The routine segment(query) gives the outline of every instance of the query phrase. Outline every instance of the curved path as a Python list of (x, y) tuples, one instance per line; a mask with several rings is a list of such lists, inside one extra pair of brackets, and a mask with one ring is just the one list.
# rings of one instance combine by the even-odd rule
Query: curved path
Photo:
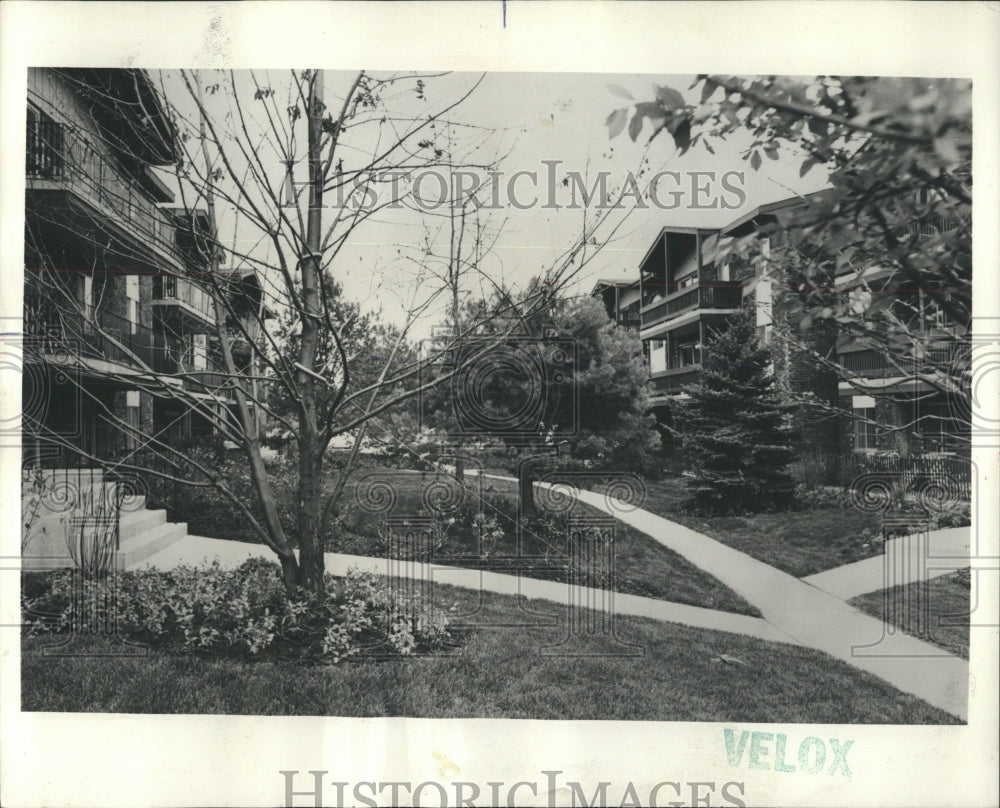
[(965, 720), (967, 716), (969, 677), (968, 662), (934, 645), (905, 634), (850, 606), (838, 597), (704, 535), (651, 513), (597, 493), (581, 490), (576, 494), (580, 501), (646, 534), (716, 578), (759, 609), (766, 621), (793, 641), (805, 646), (821, 650)]
[[(611, 608), (616, 614), (651, 618), (695, 627), (741, 634), (765, 640), (791, 643), (795, 642), (762, 619), (739, 614), (703, 608), (646, 597), (575, 586), (572, 593), (573, 604), (593, 604), (595, 608)], [(570, 590), (565, 582), (543, 580), (521, 576), (434, 564), (430, 567), (434, 583), (495, 593), (569, 604)], [(225, 569), (233, 569), (251, 557), (273, 558), (273, 554), (265, 545), (189, 535), (132, 568), (150, 566), (161, 569), (216, 560)], [(351, 568), (383, 575), (389, 575), (388, 562), (385, 558), (325, 552), (325, 570), (335, 575), (343, 575)], [(392, 575), (421, 580), (426, 574), (424, 566), (413, 562), (392, 561)]]
[[(639, 596), (575, 588), (573, 603), (611, 604), (616, 613), (654, 618), (707, 629), (733, 632), (768, 640), (797, 644), (821, 650), (965, 720), (967, 716), (969, 663), (934, 645), (905, 634), (849, 606), (842, 598), (806, 580), (801, 580), (693, 530), (599, 493), (580, 490), (574, 492), (578, 500), (644, 533), (720, 581), (762, 611), (763, 619), (678, 604)], [(565, 583), (481, 571), (434, 565), (434, 576), (438, 583), (566, 603), (571, 592)], [(162, 568), (218, 557), (223, 566), (235, 566), (251, 556), (271, 556), (263, 545), (187, 536), (141, 564)], [(327, 570), (342, 575), (350, 566), (385, 574), (386, 559), (326, 553)], [(394, 573), (412, 578), (425, 574), (416, 565), (394, 562)], [(844, 574), (834, 571), (811, 577), (819, 584), (828, 584)], [(487, 478), (515, 482), (515, 478), (486, 474)], [(881, 562), (868, 560), (869, 573)], [(876, 578), (869, 574), (869, 585)]]

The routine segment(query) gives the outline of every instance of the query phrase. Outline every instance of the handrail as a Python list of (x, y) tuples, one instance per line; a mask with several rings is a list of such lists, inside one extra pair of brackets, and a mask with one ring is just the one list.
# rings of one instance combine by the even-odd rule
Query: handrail
[(60, 122), (42, 119), (29, 121), (27, 134), (26, 177), (30, 180), (44, 180), (70, 184), (73, 191), (97, 206), (116, 215), (118, 222), (123, 220), (146, 240), (151, 242), (183, 265), (183, 258), (176, 243), (176, 222), (150, 199), (137, 183), (126, 176), (115, 163), (99, 152), (72, 128)]

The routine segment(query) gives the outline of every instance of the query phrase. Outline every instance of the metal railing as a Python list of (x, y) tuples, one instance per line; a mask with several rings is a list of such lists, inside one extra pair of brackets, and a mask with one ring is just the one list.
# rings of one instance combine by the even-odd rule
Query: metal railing
[(30, 180), (43, 180), (66, 184), (72, 191), (113, 216), (116, 222), (125, 225), (147, 242), (151, 243), (183, 265), (183, 257), (176, 244), (176, 224), (172, 217), (158, 208), (139, 186), (125, 175), (120, 167), (98, 151), (71, 127), (55, 121), (29, 118), (26, 148), (26, 177)]
[(186, 278), (167, 275), (154, 277), (153, 294), (153, 304), (167, 300), (175, 300), (185, 303), (207, 319), (214, 322), (214, 305), (211, 295), (204, 289)]
[[(962, 218), (934, 216), (923, 221), (906, 224), (894, 229), (893, 234), (896, 239), (901, 241), (914, 235), (917, 241), (928, 239), (938, 234), (953, 231), (964, 223)], [(849, 266), (853, 268), (876, 261), (888, 252), (888, 248), (881, 244), (874, 247), (858, 250), (852, 255)]]

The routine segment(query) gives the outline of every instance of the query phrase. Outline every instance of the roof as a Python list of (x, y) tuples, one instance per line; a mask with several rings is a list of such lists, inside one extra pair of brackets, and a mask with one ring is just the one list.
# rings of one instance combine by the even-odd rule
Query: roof
[(139, 69), (74, 68), (60, 71), (79, 81), (99, 112), (101, 123), (118, 149), (149, 165), (168, 165), (176, 163), (179, 156), (177, 132), (161, 97), (147, 71)]
[(825, 193), (825, 189), (800, 196), (798, 195), (757, 206), (720, 229), (721, 235), (738, 235), (737, 231), (744, 225), (750, 223), (759, 218), (780, 211), (806, 205), (819, 195)]
[(634, 279), (599, 279), (595, 284), (590, 294), (593, 295), (603, 288), (611, 288), (615, 287), (622, 288), (627, 288), (638, 287), (640, 282), (638, 278)]

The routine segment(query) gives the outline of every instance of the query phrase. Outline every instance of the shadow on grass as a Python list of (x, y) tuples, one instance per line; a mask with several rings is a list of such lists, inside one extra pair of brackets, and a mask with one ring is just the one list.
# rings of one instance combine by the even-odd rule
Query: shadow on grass
[[(639, 618), (618, 618), (618, 637), (644, 649), (640, 657), (542, 657), (538, 651), (563, 637), (564, 627), (519, 628), (509, 624), (526, 621), (517, 597), (485, 594), (478, 619), (493, 626), (461, 630), (459, 648), (445, 656), (323, 666), (270, 661), (258, 662), (152, 650), (145, 658), (101, 657), (55, 658), (43, 656), (41, 637), (22, 641), (22, 710), (31, 711), (277, 715), (394, 716), (617, 720), (912, 724), (955, 724), (958, 720), (874, 677), (811, 649)], [(438, 596), (466, 612), (477, 605), (477, 594), (442, 586)], [(111, 639), (78, 637), (70, 647), (89, 654), (114, 651)], [(566, 611), (553, 604), (531, 601), (530, 608), (540, 619), (563, 620)], [(606, 637), (592, 637), (587, 644), (590, 650), (611, 650), (613, 643)]]

